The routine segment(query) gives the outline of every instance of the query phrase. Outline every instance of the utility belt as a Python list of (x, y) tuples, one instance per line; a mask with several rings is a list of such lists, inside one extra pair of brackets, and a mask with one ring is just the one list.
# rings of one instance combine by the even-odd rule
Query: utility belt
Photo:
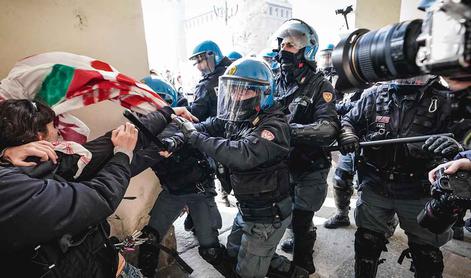
[(407, 183), (414, 182), (418, 182), (422, 179), (421, 174), (412, 172), (401, 172), (389, 170), (380, 170), (381, 175), (384, 180), (387, 180), (393, 182), (403, 182)]
[(373, 192), (387, 198), (396, 199), (414, 200), (427, 197), (430, 195), (430, 184), (426, 179), (426, 174), (417, 172), (401, 172), (388, 169), (379, 169), (370, 164), (360, 166), (359, 177), (361, 185), (370, 185)]
[(272, 205), (263, 207), (253, 207), (238, 203), (237, 204), (238, 210), (242, 217), (245, 222), (252, 222), (266, 224), (273, 224), (275, 228), (281, 227), (281, 222), (291, 215), (291, 211), (292, 202), (290, 196), (281, 201), (272, 203)]

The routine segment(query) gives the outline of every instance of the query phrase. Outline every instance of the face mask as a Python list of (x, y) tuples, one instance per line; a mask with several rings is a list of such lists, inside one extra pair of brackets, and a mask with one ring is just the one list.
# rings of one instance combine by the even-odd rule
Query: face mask
[(290, 52), (282, 50), (277, 56), (277, 60), (281, 66), (281, 71), (285, 80), (287, 83), (298, 82), (302, 79), (303, 74), (305, 71), (306, 67), (299, 67), (304, 62), (304, 58), (303, 54), (305, 49), (301, 49), (298, 53), (294, 54)]

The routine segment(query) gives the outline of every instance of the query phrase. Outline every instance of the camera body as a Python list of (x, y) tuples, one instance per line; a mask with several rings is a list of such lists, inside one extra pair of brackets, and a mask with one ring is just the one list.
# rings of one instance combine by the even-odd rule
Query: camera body
[(459, 80), (471, 80), (471, 0), (439, 0), (427, 10), (423, 21), (419, 19), (397, 23), (372, 31), (365, 29), (359, 29), (342, 38), (335, 48), (332, 55), (333, 64), (339, 77), (335, 89), (342, 90), (356, 88), (366, 88), (377, 82), (405, 78), (427, 74), (447, 76)]
[(437, 234), (443, 233), (450, 228), (456, 221), (461, 213), (467, 209), (471, 208), (471, 172), (459, 171), (451, 176), (444, 173), (445, 169), (441, 168), (436, 173), (436, 180), (431, 188), (431, 193), (432, 199), (426, 204), (424, 209), (418, 214), (417, 219), (418, 223), (422, 226)]

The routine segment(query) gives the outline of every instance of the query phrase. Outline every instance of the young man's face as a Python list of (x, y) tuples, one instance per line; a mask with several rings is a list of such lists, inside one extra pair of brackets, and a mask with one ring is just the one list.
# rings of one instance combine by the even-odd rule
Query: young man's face
[(39, 140), (45, 140), (51, 142), (57, 142), (59, 138), (59, 133), (53, 122), (52, 122), (48, 124), (47, 125), (47, 132), (46, 134), (41, 132), (38, 135)]

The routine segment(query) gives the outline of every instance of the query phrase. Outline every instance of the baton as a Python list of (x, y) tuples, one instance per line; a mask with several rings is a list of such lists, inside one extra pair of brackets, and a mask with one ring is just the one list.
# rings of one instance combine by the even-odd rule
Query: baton
[[(439, 136), (454, 137), (454, 133), (445, 133), (441, 134), (435, 134), (420, 136), (407, 137), (391, 139), (378, 140), (374, 141), (370, 141), (360, 142), (359, 144), (360, 148), (368, 147), (372, 147), (384, 145), (389, 144), (413, 143), (423, 142), (430, 138), (432, 136)], [(334, 151), (339, 151), (341, 147), (337, 146), (330, 146), (324, 149), (331, 152)]]

